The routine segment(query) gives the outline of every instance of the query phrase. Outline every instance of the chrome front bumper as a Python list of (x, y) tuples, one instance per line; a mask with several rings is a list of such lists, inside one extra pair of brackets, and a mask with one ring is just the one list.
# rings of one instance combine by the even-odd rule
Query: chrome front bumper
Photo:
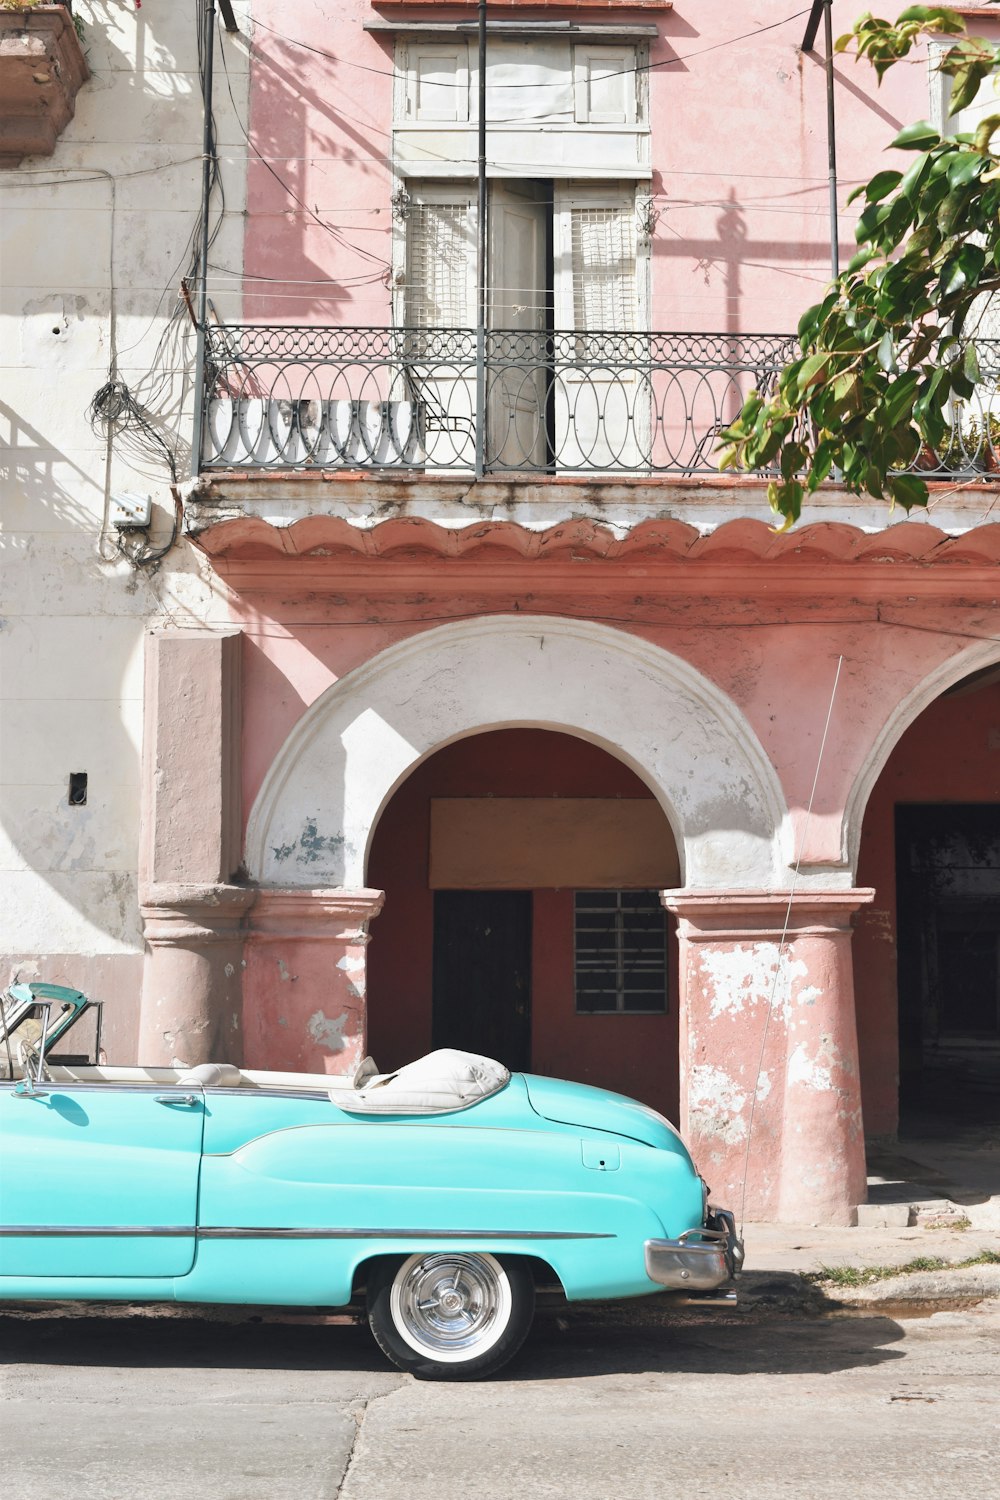
[(730, 1211), (709, 1206), (705, 1227), (685, 1231), (676, 1239), (652, 1239), (645, 1242), (645, 1268), (650, 1279), (667, 1288), (689, 1292), (707, 1292), (715, 1290), (738, 1274), (744, 1260), (744, 1247), (737, 1233), (734, 1217)]

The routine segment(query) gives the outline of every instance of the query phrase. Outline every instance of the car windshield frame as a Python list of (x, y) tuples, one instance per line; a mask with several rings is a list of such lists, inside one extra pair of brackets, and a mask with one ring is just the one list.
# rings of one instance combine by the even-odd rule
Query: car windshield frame
[[(96, 1011), (95, 1057), (100, 1058), (103, 1003), (92, 1000), (81, 992), (68, 987), (38, 982), (13, 984), (0, 996), (0, 1071), (9, 1078), (14, 1078), (14, 1062), (12, 1041), (26, 1037), (40, 1049), (43, 1057), (49, 1055), (54, 1045), (66, 1036), (85, 1013)], [(32, 1031), (32, 1023), (37, 1023), (37, 1031)]]

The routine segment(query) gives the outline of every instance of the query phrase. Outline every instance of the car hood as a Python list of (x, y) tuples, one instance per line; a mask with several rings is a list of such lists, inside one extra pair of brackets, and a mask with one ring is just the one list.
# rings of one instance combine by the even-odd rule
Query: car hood
[(553, 1122), (575, 1125), (585, 1129), (614, 1133), (681, 1156), (691, 1163), (690, 1155), (675, 1127), (655, 1110), (631, 1098), (598, 1088), (526, 1073), (523, 1077), (531, 1106), (538, 1115)]

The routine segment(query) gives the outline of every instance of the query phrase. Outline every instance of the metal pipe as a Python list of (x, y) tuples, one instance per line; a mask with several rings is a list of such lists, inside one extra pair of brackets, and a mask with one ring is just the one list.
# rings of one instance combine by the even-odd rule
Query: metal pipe
[(476, 359), (476, 436), (475, 469), (477, 480), (484, 476), (486, 464), (486, 402), (487, 224), (486, 129), (486, 0), (479, 0), (478, 11), (478, 183), (477, 206), (477, 318)]
[(839, 275), (838, 181), (837, 172), (835, 101), (835, 84), (833, 60), (832, 0), (826, 0), (824, 22), (826, 62), (828, 154), (829, 193), (830, 205), (831, 270), (833, 280)]
[(194, 387), (194, 415), (190, 472), (195, 479), (200, 471), (206, 398), (205, 384), (207, 311), (207, 262), (210, 233), (209, 227), (211, 190), (215, 164), (212, 117), (215, 20), (216, 13), (215, 0), (202, 0), (203, 116), (203, 169), (202, 174), (200, 256)]
[(832, 0), (813, 0), (812, 6), (802, 44), (802, 51), (808, 53), (813, 51), (817, 34), (821, 11), (823, 15), (824, 25), (827, 119), (830, 232), (832, 278), (839, 276), (839, 233), (837, 203), (838, 191), (836, 144), (835, 95), (835, 82), (833, 64)]
[(802, 44), (802, 51), (808, 53), (813, 50), (818, 29), (820, 14), (827, 0), (812, 0), (812, 6)]

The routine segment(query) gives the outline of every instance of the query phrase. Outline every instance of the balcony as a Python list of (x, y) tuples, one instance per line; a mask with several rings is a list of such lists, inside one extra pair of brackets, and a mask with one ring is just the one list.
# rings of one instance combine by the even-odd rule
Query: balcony
[[(397, 475), (474, 474), (477, 469), (477, 411), (485, 410), (482, 468), (488, 475), (636, 477), (718, 475), (718, 438), (752, 388), (767, 391), (798, 347), (791, 335), (488, 331), (479, 402), (476, 330), (232, 324), (207, 328), (201, 455), (201, 472), (389, 471)], [(973, 401), (955, 408), (951, 439), (943, 452), (923, 455), (918, 467), (931, 477), (980, 476), (1000, 468), (1000, 340), (978, 340), (982, 382)]]
[(31, 8), (0, 11), (0, 167), (15, 167), (27, 155), (51, 155), (59, 136), (74, 114), (77, 92), (91, 75), (67, 4), (49, 4)]

